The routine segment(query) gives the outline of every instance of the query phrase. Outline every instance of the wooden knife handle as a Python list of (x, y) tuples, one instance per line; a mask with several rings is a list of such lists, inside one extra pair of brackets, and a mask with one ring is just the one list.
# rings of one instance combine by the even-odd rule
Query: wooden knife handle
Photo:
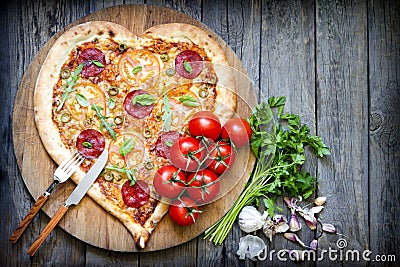
[(38, 237), (30, 247), (27, 252), (30, 256), (33, 256), (47, 237), (55, 227), (62, 218), (66, 212), (67, 212), (68, 208), (67, 206), (63, 205), (58, 210), (43, 230), (39, 235)]
[(25, 217), (21, 222), (12, 235), (8, 240), (12, 242), (10, 243), (14, 243), (18, 241), (18, 240), (31, 222), (36, 215), (48, 199), (48, 194), (42, 194), (37, 200), (33, 206)]

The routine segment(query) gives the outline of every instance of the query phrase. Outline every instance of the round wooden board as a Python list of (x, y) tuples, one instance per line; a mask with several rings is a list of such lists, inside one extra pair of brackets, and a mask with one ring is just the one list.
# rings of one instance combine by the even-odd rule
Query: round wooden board
[[(45, 58), (54, 41), (63, 33), (65, 28), (49, 40), (30, 64), (21, 81), (15, 100), (13, 118), (13, 137), (15, 153), (22, 176), (29, 191), (35, 199), (40, 196), (52, 181), (56, 165), (49, 156), (43, 146), (35, 126), (33, 108), (33, 96), (36, 79)], [(123, 25), (139, 36), (146, 29), (158, 24), (177, 22), (192, 24), (207, 31), (219, 41), (226, 52), (231, 66), (235, 72), (236, 84), (238, 96), (238, 116), (248, 116), (251, 112), (250, 108), (256, 104), (256, 99), (252, 84), (248, 78), (238, 58), (220, 37), (200, 22), (182, 13), (169, 9), (145, 5), (124, 5), (101, 10), (82, 18), (67, 26), (66, 29), (83, 22), (97, 20), (110, 21)], [(138, 251), (134, 245), (132, 236), (124, 226), (119, 221), (104, 210), (86, 195), (79, 205), (70, 209), (58, 225), (77, 238), (92, 245), (102, 248), (117, 251), (131, 252)], [(238, 183), (226, 194), (216, 201), (204, 207), (204, 212), (196, 223), (188, 227), (180, 227), (173, 224), (166, 215), (158, 225), (150, 238), (146, 248), (139, 251), (153, 251), (167, 248), (181, 244), (198, 236), (225, 214), (244, 188), (255, 161), (248, 149), (240, 152), (237, 162), (241, 161), (242, 165), (232, 170), (231, 176), (237, 176)], [(43, 208), (44, 212), (51, 217), (76, 186), (73, 182), (69, 180), (56, 188)]]

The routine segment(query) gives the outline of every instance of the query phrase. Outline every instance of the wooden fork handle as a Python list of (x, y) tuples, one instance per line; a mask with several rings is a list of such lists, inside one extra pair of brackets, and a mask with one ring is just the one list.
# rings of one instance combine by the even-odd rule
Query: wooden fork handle
[(48, 194), (42, 194), (37, 200), (33, 206), (25, 217), (21, 222), (12, 235), (8, 240), (12, 242), (10, 243), (14, 243), (18, 241), (18, 240), (31, 222), (36, 215), (48, 199)]
[(55, 227), (62, 218), (67, 211), (68, 210), (68, 206), (62, 205), (58, 210), (43, 230), (39, 235), (38, 237), (30, 247), (27, 252), (30, 256), (33, 256), (47, 237)]

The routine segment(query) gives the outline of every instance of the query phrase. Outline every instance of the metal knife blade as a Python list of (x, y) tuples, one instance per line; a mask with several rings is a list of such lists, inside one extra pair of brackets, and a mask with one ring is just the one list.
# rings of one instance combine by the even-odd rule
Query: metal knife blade
[(97, 160), (87, 173), (79, 183), (77, 186), (65, 202), (64, 206), (68, 207), (71, 205), (77, 205), (81, 200), (84, 196), (103, 169), (107, 161), (108, 157), (108, 151), (109, 150), (105, 149)]

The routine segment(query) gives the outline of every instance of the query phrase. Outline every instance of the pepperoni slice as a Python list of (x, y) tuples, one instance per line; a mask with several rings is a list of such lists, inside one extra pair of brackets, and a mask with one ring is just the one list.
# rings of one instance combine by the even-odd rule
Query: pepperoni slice
[(176, 131), (168, 131), (170, 132), (165, 132), (161, 134), (158, 138), (156, 142), (155, 149), (156, 154), (158, 157), (162, 157), (168, 160), (170, 152), (170, 148), (173, 142), (181, 137), (180, 133)]
[[(203, 65), (201, 61), (203, 61), (202, 57), (196, 52), (191, 50), (185, 50), (176, 56), (175, 63), (175, 67), (178, 74), (183, 77), (189, 79), (193, 79), (197, 77), (201, 72), (203, 68)], [(187, 63), (184, 62), (186, 61)]]
[(135, 208), (139, 208), (145, 204), (146, 204), (149, 199), (150, 195), (150, 189), (148, 185), (145, 181), (141, 180), (137, 180), (135, 184), (132, 186), (130, 185), (131, 181), (127, 180), (123, 185), (121, 190), (122, 196), (124, 202), (127, 206)]
[(94, 129), (86, 129), (88, 130), (84, 130), (77, 136), (76, 146), (79, 152), (87, 158), (90, 159), (98, 158), (103, 151), (105, 147), (105, 139), (102, 133)]
[(136, 118), (141, 119), (149, 115), (151, 112), (154, 106), (154, 104), (146, 106), (144, 106), (138, 103), (134, 105), (132, 103), (133, 98), (138, 95), (147, 94), (148, 94), (148, 92), (144, 90), (138, 89), (140, 90), (135, 90), (128, 93), (124, 101), (124, 107), (128, 114)]
[(84, 63), (84, 66), (81, 73), (82, 76), (92, 77), (97, 75), (101, 73), (104, 69), (104, 67), (97, 66), (93, 61), (96, 60), (102, 64), (105, 65), (105, 56), (102, 51), (96, 48), (87, 48), (81, 52), (78, 58), (78, 64)]

